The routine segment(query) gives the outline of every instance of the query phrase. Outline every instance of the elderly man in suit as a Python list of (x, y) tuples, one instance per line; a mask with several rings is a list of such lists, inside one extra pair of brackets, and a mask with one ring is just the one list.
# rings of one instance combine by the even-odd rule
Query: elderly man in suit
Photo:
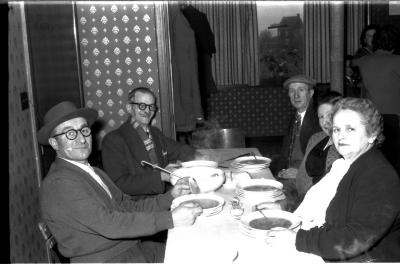
[(45, 124), (38, 132), (38, 141), (43, 145), (49, 144), (56, 151), (57, 156), (41, 186), (40, 193), (40, 204), (42, 212), (42, 217), (57, 241), (59, 251), (72, 262), (162, 262), (164, 257), (165, 245), (149, 241), (142, 241), (145, 237), (173, 227), (191, 225), (202, 211), (198, 205), (180, 206), (170, 212), (170, 206), (173, 198), (191, 192), (186, 181), (178, 182), (170, 192), (146, 199), (134, 200), (129, 196), (123, 193), (101, 169), (91, 167), (88, 161), (92, 146), (92, 140), (90, 127), (97, 117), (97, 112), (92, 109), (84, 108), (78, 109), (73, 103), (65, 101), (58, 104), (48, 111), (45, 116)]
[(297, 75), (291, 77), (284, 82), (283, 87), (287, 88), (291, 104), (296, 110), (295, 116), (291, 119), (288, 133), (283, 140), (282, 150), (281, 155), (277, 163), (276, 170), (278, 173), (278, 177), (289, 179), (292, 179), (296, 177), (298, 169), (304, 156), (305, 151), (309, 138), (315, 133), (321, 131), (318, 120), (318, 117), (314, 107), (313, 100), (314, 89), (316, 82), (308, 76), (302, 75)]
[(170, 179), (170, 175), (141, 165), (142, 160), (165, 167), (170, 163), (177, 160), (184, 161), (194, 159), (196, 153), (194, 148), (188, 145), (180, 143), (163, 135), (163, 134), (157, 127), (151, 126), (151, 121), (157, 110), (155, 94), (150, 89), (143, 87), (139, 87), (134, 89), (129, 93), (126, 107), (129, 117), (125, 123), (115, 130), (107, 134), (102, 141), (102, 160), (104, 169), (119, 188), (127, 194), (140, 197), (160, 194), (165, 192), (168, 188)]

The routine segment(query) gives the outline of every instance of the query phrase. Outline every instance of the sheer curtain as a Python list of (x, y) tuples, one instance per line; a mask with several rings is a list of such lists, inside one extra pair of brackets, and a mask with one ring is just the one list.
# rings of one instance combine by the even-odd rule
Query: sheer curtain
[(367, 3), (367, 1), (351, 0), (346, 1), (346, 5), (347, 33), (347, 41), (346, 54), (350, 55), (354, 55), (356, 51), (360, 46), (360, 36), (363, 29), (366, 25), (366, 10), (365, 6)]
[(330, 6), (329, 1), (306, 1), (304, 4), (304, 17), (305, 39), (305, 55), (304, 59), (305, 67), (305, 74), (313, 78), (318, 82), (323, 83), (330, 83)]
[(217, 85), (249, 85), (253, 86), (259, 84), (258, 46), (258, 29), (256, 1), (250, 1), (242, 2), (238, 1), (211, 1), (203, 2), (190, 1), (189, 3), (200, 11), (206, 14), (211, 28), (215, 36), (216, 52), (213, 57), (212, 64), (213, 75)]
[[(330, 36), (330, 12), (331, 4), (327, 1), (305, 1), (304, 8), (305, 45), (305, 57), (304, 61), (305, 65), (305, 74), (309, 75), (321, 83), (329, 83), (331, 78), (330, 71), (330, 45), (331, 41)], [(366, 1), (351, 0), (349, 1), (345, 1), (346, 15), (346, 43), (342, 43), (346, 46), (345, 53), (352, 55), (354, 54), (359, 45), (359, 38), (362, 30), (365, 25), (365, 7)]]

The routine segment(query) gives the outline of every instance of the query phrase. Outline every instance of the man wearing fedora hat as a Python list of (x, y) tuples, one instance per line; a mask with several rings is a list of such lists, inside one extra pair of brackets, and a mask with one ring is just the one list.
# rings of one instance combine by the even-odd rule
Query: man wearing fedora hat
[(281, 155), (275, 164), (275, 171), (278, 172), (278, 177), (288, 179), (294, 179), (297, 174), (297, 170), (304, 156), (305, 151), (309, 138), (315, 133), (321, 130), (318, 120), (318, 117), (314, 108), (313, 101), (314, 88), (317, 82), (305, 75), (295, 75), (286, 80), (283, 84), (283, 87), (287, 89), (291, 104), (296, 110), (295, 116), (291, 120), (289, 126), (289, 130), (283, 141)]
[(180, 206), (173, 210), (169, 210), (173, 198), (190, 193), (187, 181), (182, 181), (177, 184), (168, 192), (151, 198), (134, 200), (129, 196), (123, 193), (102, 170), (90, 166), (88, 159), (91, 152), (92, 142), (90, 127), (97, 118), (97, 113), (94, 109), (84, 108), (78, 109), (73, 103), (65, 101), (58, 104), (47, 112), (44, 119), (45, 123), (38, 133), (38, 140), (40, 144), (49, 144), (58, 154), (42, 184), (40, 190), (40, 202), (42, 217), (57, 241), (59, 251), (72, 262), (163, 262), (165, 246), (151, 241), (143, 241), (142, 238), (176, 226), (185, 226), (193, 224), (196, 218), (203, 211), (198, 205)]

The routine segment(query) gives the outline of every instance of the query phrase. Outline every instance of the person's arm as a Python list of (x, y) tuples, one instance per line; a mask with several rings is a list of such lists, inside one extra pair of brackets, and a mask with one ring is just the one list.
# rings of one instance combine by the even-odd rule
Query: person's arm
[[(399, 211), (398, 201), (400, 198), (398, 192), (400, 187), (397, 179), (393, 176), (393, 172), (387, 170), (381, 167), (368, 171), (364, 170), (364, 174), (358, 178), (357, 182), (352, 182), (356, 186), (348, 192), (354, 193), (354, 201), (349, 201), (350, 205), (342, 204), (349, 209), (345, 225), (334, 225), (326, 223), (322, 228), (313, 228), (307, 231), (299, 230), (296, 237), (296, 246), (297, 250), (308, 253), (312, 253), (329, 260), (340, 260), (355, 257), (368, 250), (387, 234), (388, 231), (393, 224)], [(344, 193), (340, 193), (338, 188), (338, 195), (347, 195)]]
[(150, 169), (142, 169), (139, 161), (134, 159), (130, 153), (125, 141), (120, 137), (113, 135), (108, 135), (103, 139), (102, 146), (102, 157), (103, 167), (107, 174), (122, 191), (130, 195), (147, 195), (163, 193), (165, 190), (165, 185), (161, 178), (160, 172)]
[[(103, 203), (81, 184), (83, 183), (70, 178), (59, 179), (51, 183), (46, 189), (46, 193), (43, 197), (48, 198), (44, 202), (49, 214), (57, 218), (61, 217), (67, 222), (88, 228), (91, 232), (95, 232), (110, 239), (116, 239), (138, 237), (151, 235), (156, 233), (173, 227), (173, 221), (171, 212), (166, 210), (162, 211), (148, 211), (158, 207), (153, 198), (146, 199), (130, 204), (132, 210), (124, 210), (112, 209)], [(144, 212), (145, 208), (147, 212)]]

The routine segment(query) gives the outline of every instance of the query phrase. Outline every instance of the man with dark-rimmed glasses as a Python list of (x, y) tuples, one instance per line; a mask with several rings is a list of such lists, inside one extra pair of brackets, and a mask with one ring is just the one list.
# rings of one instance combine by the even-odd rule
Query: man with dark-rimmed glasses
[(97, 111), (89, 108), (77, 108), (72, 102), (64, 101), (51, 108), (44, 117), (44, 124), (37, 133), (39, 143), (43, 145), (50, 145), (56, 152), (57, 156), (40, 187), (40, 198), (41, 216), (56, 240), (60, 253), (69, 259), (71, 263), (76, 262), (84, 263), (91, 262), (101, 263), (108, 262), (127, 262), (131, 263), (144, 262), (163, 262), (164, 257), (165, 245), (152, 240), (150, 236), (177, 226), (184, 226), (191, 225), (202, 211), (199, 205), (183, 206), (170, 210), (172, 200), (178, 196), (190, 193), (190, 188), (185, 181), (178, 182), (169, 192), (145, 199), (134, 199), (120, 190), (103, 170), (90, 166), (88, 159), (92, 149), (92, 139), (90, 127), (97, 118)]
[(151, 122), (157, 111), (156, 98), (153, 92), (149, 89), (145, 87), (139, 87), (132, 90), (128, 95), (128, 101), (126, 105), (126, 109), (129, 114), (128, 120), (117, 129), (107, 134), (102, 141), (102, 157), (103, 167), (117, 185), (126, 193), (133, 196), (146, 196), (164, 193), (171, 186), (169, 183), (170, 175), (141, 165), (142, 160), (165, 167), (170, 163), (174, 163), (178, 160), (185, 161), (193, 159), (195, 154), (194, 148), (177, 142), (163, 135), (161, 131), (155, 126), (151, 126)]

